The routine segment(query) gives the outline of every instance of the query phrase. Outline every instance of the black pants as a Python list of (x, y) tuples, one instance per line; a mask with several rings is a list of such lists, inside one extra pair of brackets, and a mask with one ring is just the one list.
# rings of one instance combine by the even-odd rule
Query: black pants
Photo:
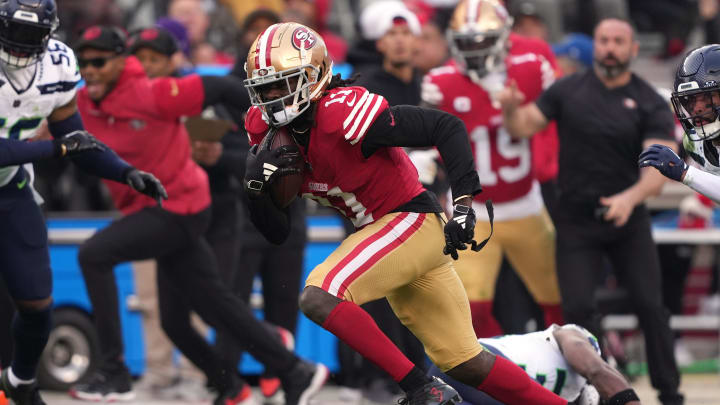
[(159, 306), (163, 328), (175, 345), (212, 380), (214, 374), (221, 370), (221, 362), (210, 345), (190, 325), (189, 316), (190, 310), (197, 312), (204, 321), (218, 330), (227, 331), (258, 360), (275, 369), (288, 371), (298, 358), (284, 349), (277, 338), (269, 333), (255, 317), (249, 308), (222, 283), (217, 272), (215, 258), (203, 235), (210, 219), (210, 210), (191, 215), (176, 215), (157, 207), (145, 209), (117, 220), (85, 242), (80, 248), (79, 259), (92, 305), (105, 365), (109, 370), (122, 365), (123, 346), (121, 336), (117, 291), (113, 271), (114, 266), (123, 262), (156, 258), (158, 267)]
[[(304, 253), (304, 246), (290, 247), (280, 247), (264, 243), (263, 245), (244, 246), (240, 252), (239, 259), (241, 263), (233, 274), (229, 274), (226, 280), (234, 291), (244, 302), (248, 303), (252, 290), (255, 275), (260, 275), (263, 287), (264, 307), (264, 319), (271, 324), (281, 326), (295, 335), (298, 317), (298, 301), (301, 283)], [(230, 364), (238, 364), (244, 348), (237, 345), (236, 340), (226, 333), (218, 333), (217, 338), (216, 348)], [(276, 370), (265, 370), (268, 375), (275, 374)], [(258, 233), (259, 238), (263, 237)]]
[(556, 212), (557, 248), (557, 267), (565, 319), (566, 323), (576, 323), (586, 328), (599, 337), (602, 333), (599, 314), (592, 298), (603, 270), (603, 258), (607, 257), (612, 265), (621, 286), (627, 289), (646, 341), (646, 350), (651, 383), (661, 394), (661, 401), (671, 403), (677, 394), (680, 378), (674, 357), (674, 343), (673, 334), (669, 326), (669, 313), (662, 303), (661, 274), (657, 250), (651, 234), (650, 217), (644, 207), (637, 207), (626, 225), (617, 229), (613, 224), (594, 219), (592, 214), (593, 208), (582, 209), (561, 201)]

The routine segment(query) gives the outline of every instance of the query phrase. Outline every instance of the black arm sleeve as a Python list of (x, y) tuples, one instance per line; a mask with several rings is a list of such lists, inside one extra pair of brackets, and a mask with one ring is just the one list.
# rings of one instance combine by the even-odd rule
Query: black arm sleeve
[(203, 102), (203, 108), (220, 103), (234, 107), (241, 111), (247, 111), (250, 107), (250, 100), (246, 89), (241, 80), (234, 76), (201, 76), (201, 80), (204, 88), (205, 96)]
[(250, 219), (261, 234), (271, 243), (279, 245), (286, 241), (290, 233), (291, 227), (291, 221), (290, 214), (288, 209), (281, 210), (277, 208), (270, 198), (268, 193), (266, 193), (257, 198), (247, 198), (247, 204), (250, 214)]
[(463, 123), (459, 118), (445, 112), (433, 109), (404, 105), (390, 107), (382, 112), (371, 126), (365, 136), (361, 146), (363, 155), (367, 158), (380, 148), (385, 147), (437, 147), (448, 173), (454, 199), (463, 195), (475, 195), (481, 192), (481, 188), (470, 146), (467, 132)]

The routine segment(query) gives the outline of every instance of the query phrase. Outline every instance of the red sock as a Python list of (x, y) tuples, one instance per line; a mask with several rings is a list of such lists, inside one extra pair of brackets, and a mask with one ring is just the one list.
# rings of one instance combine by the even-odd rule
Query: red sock
[(562, 309), (560, 304), (540, 304), (541, 307), (544, 313), (545, 328), (553, 324), (562, 325), (564, 324)]
[(552, 405), (565, 405), (569, 402), (543, 387), (533, 380), (518, 366), (506, 359), (500, 356), (496, 356), (494, 364), (489, 374), (478, 388), (499, 401), (507, 405), (527, 405), (531, 404)]
[(392, 342), (379, 328), (370, 315), (357, 305), (346, 300), (337, 305), (329, 315), (322, 326), (369, 360), (388, 373), (398, 383), (413, 369), (414, 365)]
[(503, 334), (502, 329), (492, 314), (492, 301), (471, 301), (470, 304), (473, 327), (478, 338), (494, 337)]

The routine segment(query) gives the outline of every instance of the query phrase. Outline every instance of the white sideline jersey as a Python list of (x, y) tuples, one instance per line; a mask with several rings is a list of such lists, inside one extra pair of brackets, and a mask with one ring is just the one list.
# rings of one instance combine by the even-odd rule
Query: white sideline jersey
[[(27, 71), (29, 77), (35, 70), (35, 74), (29, 87), (27, 79), (22, 83), (16, 83), (17, 79), (12, 82), (17, 86), (22, 86), (18, 90), (14, 88), (6, 74), (7, 67), (0, 71), (0, 137), (23, 140), (33, 137), (42, 121), (56, 109), (69, 103), (76, 94), (76, 87), (81, 78), (74, 53), (70, 47), (59, 41), (50, 38), (46, 52), (37, 63), (21, 69)], [(0, 187), (6, 185), (17, 172), (19, 166), (0, 167)], [(28, 164), (24, 166), (30, 174), (32, 184), (32, 165)], [(23, 72), (17, 72), (20, 77)]]
[(566, 361), (553, 334), (557, 328), (577, 330), (588, 338), (588, 342), (600, 355), (600, 350), (596, 338), (587, 330), (577, 325), (568, 324), (563, 326), (552, 325), (545, 330), (532, 333), (517, 335), (506, 335), (493, 338), (483, 338), (478, 340), (482, 345), (493, 351), (492, 348), (496, 349), (511, 361), (525, 370), (528, 375), (549, 390), (571, 402), (577, 398), (586, 384), (586, 379), (575, 371)]

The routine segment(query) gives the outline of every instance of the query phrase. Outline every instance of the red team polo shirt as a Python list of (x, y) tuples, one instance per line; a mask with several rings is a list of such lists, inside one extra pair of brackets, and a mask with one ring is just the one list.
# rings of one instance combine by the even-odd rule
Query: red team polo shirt
[[(98, 105), (91, 101), (84, 87), (78, 93), (78, 106), (87, 130), (116, 152), (123, 159), (138, 169), (154, 174), (166, 188), (169, 199), (163, 202), (163, 208), (171, 212), (182, 215), (192, 214), (202, 211), (211, 204), (207, 174), (191, 158), (190, 138), (180, 117), (198, 115), (202, 110), (204, 91), (200, 77), (194, 74), (183, 78), (168, 78), (148, 79), (137, 58), (130, 56), (122, 73), (115, 86)], [(157, 204), (154, 200), (120, 183), (105, 180), (117, 208), (126, 215)]]
[[(308, 148), (300, 147), (307, 162), (312, 166), (312, 172), (306, 171), (301, 191), (302, 196), (315, 200), (321, 204), (335, 208), (352, 221), (356, 228), (361, 228), (408, 202), (425, 190), (418, 180), (418, 172), (403, 149), (396, 147), (382, 148), (366, 159), (362, 155), (361, 144), (368, 130), (381, 112), (388, 108), (388, 103), (382, 96), (372, 93), (362, 87), (341, 87), (329, 91), (319, 100), (315, 119), (316, 125), (312, 127)], [(260, 144), (269, 127), (263, 119), (260, 109), (253, 107), (249, 110), (245, 123), (251, 145)]]

